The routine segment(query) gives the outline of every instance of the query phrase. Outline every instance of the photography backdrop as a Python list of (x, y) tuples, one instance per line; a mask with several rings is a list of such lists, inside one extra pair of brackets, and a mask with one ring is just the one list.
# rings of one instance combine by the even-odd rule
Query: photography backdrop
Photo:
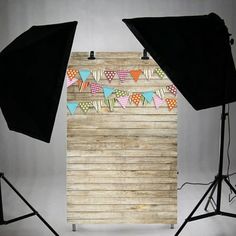
[[(0, 49), (2, 49), (20, 34), (33, 25), (56, 23), (74, 20), (78, 20), (78, 25), (73, 47), (73, 51), (143, 51), (142, 47), (122, 21), (122, 18), (129, 18), (141, 16), (158, 16), (207, 14), (212, 11), (217, 13), (225, 20), (230, 32), (236, 36), (236, 2), (232, 0), (211, 0), (206, 1), (184, 0), (145, 0), (124, 0), (114, 1), (109, 0), (71, 1), (61, 0), (57, 1), (51, 0), (34, 1), (28, 0), (15, 1), (11, 0), (0, 0)], [(61, 231), (71, 228), (66, 224), (66, 91), (66, 83), (65, 83), (57, 116), (51, 144), (47, 144), (13, 132), (9, 131), (1, 113), (0, 116), (0, 169), (24, 194), (39, 211), (54, 225)], [(220, 119), (220, 108), (214, 108), (196, 112), (180, 94), (178, 98), (178, 163), (180, 184), (185, 180), (194, 181), (211, 180), (217, 169), (218, 161), (218, 139)], [(39, 221), (31, 219), (25, 223), (0, 228), (0, 236), (2, 231), (6, 235), (27, 235), (31, 235), (32, 227), (37, 227), (34, 235), (43, 235), (44, 229), (41, 225), (35, 226)], [(25, 210), (24, 205), (17, 202), (8, 189), (4, 193), (5, 198), (6, 216), (12, 216)], [(236, 150), (236, 127), (235, 123), (236, 115), (236, 104), (231, 104), (231, 140), (232, 146), (230, 152), (232, 159), (232, 171), (236, 168), (235, 154)], [(184, 207), (179, 210), (179, 217), (183, 219)], [(225, 227), (221, 227), (222, 233), (227, 228), (234, 227), (230, 224)], [(233, 45), (233, 54), (236, 59), (236, 49)], [(11, 73), (15, 73), (17, 78), (17, 73), (13, 67)], [(32, 87), (38, 84), (32, 83)], [(45, 235), (49, 235), (46, 230)]]

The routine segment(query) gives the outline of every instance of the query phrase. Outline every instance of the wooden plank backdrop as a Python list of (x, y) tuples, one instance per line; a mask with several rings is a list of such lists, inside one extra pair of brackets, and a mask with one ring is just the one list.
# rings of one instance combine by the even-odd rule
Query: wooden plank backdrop
[[(136, 106), (130, 103), (125, 110), (117, 103), (112, 113), (103, 102), (100, 113), (91, 108), (85, 115), (79, 107), (72, 116), (68, 110), (67, 121), (67, 218), (69, 223), (76, 224), (113, 223), (176, 224), (177, 220), (177, 119), (177, 109), (168, 110), (166, 103), (156, 110), (153, 102), (149, 104)], [(70, 59), (69, 67), (77, 70), (81, 69), (98, 70), (108, 69), (113, 70), (149, 69), (153, 70), (158, 66), (152, 59), (146, 60), (141, 60), (141, 53), (133, 52), (106, 52), (96, 53), (96, 60), (87, 60), (88, 53), (73, 52)], [(142, 73), (140, 79), (135, 83), (130, 74), (124, 83), (120, 83), (117, 74), (110, 84), (103, 74), (98, 83), (120, 89), (140, 92), (144, 91), (155, 90), (171, 84), (169, 78), (161, 79), (154, 72), (152, 78), (148, 81)], [(67, 101), (88, 101), (104, 99), (104, 95), (102, 91), (96, 95), (92, 95), (89, 87), (80, 93), (77, 83), (67, 88)], [(91, 73), (87, 81), (95, 82)], [(166, 97), (171, 98), (175, 96), (166, 91)], [(77, 78), (81, 78), (78, 73)]]

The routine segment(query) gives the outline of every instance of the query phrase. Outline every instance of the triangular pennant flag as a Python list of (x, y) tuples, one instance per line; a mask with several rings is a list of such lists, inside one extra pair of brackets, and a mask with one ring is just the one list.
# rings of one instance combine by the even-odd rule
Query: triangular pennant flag
[(71, 80), (70, 80), (68, 76), (66, 76), (67, 84), (67, 88), (73, 84), (78, 80), (75, 78)]
[(77, 103), (79, 102), (67, 102), (67, 106), (71, 114), (73, 115), (77, 108), (79, 104)]
[(108, 71), (104, 71), (104, 73), (109, 82), (110, 83), (113, 79), (116, 73), (117, 72), (113, 71), (109, 70), (110, 71), (106, 70)]
[(153, 73), (153, 69), (144, 69), (143, 72), (146, 78), (147, 80), (148, 78), (148, 80), (152, 78)]
[(119, 98), (119, 97), (128, 95), (128, 93), (127, 92), (122, 90), (116, 89), (115, 92), (116, 97)]
[(115, 98), (111, 98), (109, 99), (105, 99), (104, 101), (107, 106), (108, 106), (110, 111), (114, 111), (114, 106), (116, 102), (116, 99)]
[(99, 82), (102, 76), (103, 71), (101, 70), (93, 70), (92, 73), (93, 77), (96, 82)]
[(131, 101), (138, 106), (139, 103), (141, 99), (141, 95), (142, 97), (141, 93), (133, 93), (131, 96)]
[(92, 83), (90, 84), (91, 92), (93, 95), (94, 95), (99, 92), (101, 92), (99, 91), (103, 88), (102, 87), (100, 84), (96, 83)]
[(90, 74), (90, 70), (84, 69), (80, 69), (79, 72), (80, 76), (84, 83), (86, 81)]
[(157, 74), (160, 79), (164, 79), (166, 76), (166, 75), (163, 70), (159, 67), (155, 69), (155, 70)]
[(117, 71), (117, 74), (119, 78), (121, 83), (123, 83), (128, 75), (129, 73), (129, 71), (127, 70), (121, 70)]
[(90, 82), (83, 82), (83, 81), (79, 79), (78, 82), (78, 87), (80, 92), (84, 91), (90, 84)]
[(165, 89), (163, 88), (161, 88), (156, 91), (157, 96), (159, 96), (162, 100), (165, 96)]
[(130, 73), (135, 82), (137, 82), (139, 78), (139, 77), (142, 73), (142, 70), (140, 69), (138, 70), (131, 70)]
[(125, 109), (127, 105), (129, 100), (129, 96), (121, 96), (123, 97), (118, 97), (117, 100), (120, 104), (122, 107), (123, 108)]
[(176, 99), (172, 99), (166, 98), (165, 100), (167, 104), (169, 111), (170, 111), (177, 106), (177, 100)]
[(67, 69), (67, 75), (70, 80), (74, 79), (78, 72), (76, 71), (78, 70), (71, 69)]
[(92, 102), (80, 102), (80, 107), (81, 109), (84, 113), (88, 113), (86, 112), (90, 109), (89, 108), (93, 106)]
[(114, 89), (115, 88), (109, 87), (103, 87), (103, 90), (105, 98), (107, 98), (113, 93)]
[(177, 94), (177, 88), (172, 84), (173, 85), (166, 86), (167, 90), (173, 94), (175, 97)]
[(148, 92), (143, 92), (142, 94), (147, 101), (148, 103), (152, 103), (151, 102), (153, 98), (154, 92), (152, 91), (146, 91)]
[(101, 109), (102, 105), (102, 100), (97, 100), (99, 101), (95, 101), (91, 102), (93, 103), (93, 106), (98, 113)]
[(155, 94), (153, 98), (156, 109), (157, 109), (164, 103), (164, 99), (163, 99), (156, 95)]

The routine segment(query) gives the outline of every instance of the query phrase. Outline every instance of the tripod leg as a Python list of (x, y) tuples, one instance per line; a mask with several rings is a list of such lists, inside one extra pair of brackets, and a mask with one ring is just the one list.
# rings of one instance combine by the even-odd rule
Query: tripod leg
[(206, 212), (207, 210), (209, 205), (212, 200), (212, 198), (217, 186), (217, 182), (216, 182), (209, 196), (208, 200), (204, 209)]
[(228, 180), (227, 177), (224, 177), (224, 180), (226, 183), (234, 193), (235, 194), (236, 194), (236, 190)]
[(45, 220), (30, 204), (18, 191), (5, 177), (6, 176), (2, 175), (2, 178), (8, 185), (18, 196), (33, 212), (49, 229), (54, 235), (59, 236), (59, 235)]
[(179, 229), (175, 235), (176, 236), (178, 236), (186, 225), (191, 219), (194, 214), (202, 203), (213, 187), (216, 185), (217, 181), (216, 178), (207, 190), (196, 206), (192, 211), (188, 217), (186, 219)]

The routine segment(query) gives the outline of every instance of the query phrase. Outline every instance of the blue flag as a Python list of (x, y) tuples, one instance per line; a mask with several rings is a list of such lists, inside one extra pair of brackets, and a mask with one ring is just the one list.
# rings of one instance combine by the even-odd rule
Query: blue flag
[(154, 92), (152, 91), (146, 91), (148, 92), (144, 92), (142, 93), (144, 97), (147, 101), (148, 103), (152, 103), (151, 102), (153, 98)]
[(78, 102), (67, 102), (67, 106), (71, 114), (73, 115), (77, 108), (79, 104)]
[(90, 74), (91, 73), (90, 70), (82, 69), (78, 71), (80, 72), (79, 73), (82, 80), (84, 83), (86, 81)]
[(103, 90), (105, 98), (107, 98), (111, 95), (114, 90), (114, 88), (110, 87), (103, 87)]

